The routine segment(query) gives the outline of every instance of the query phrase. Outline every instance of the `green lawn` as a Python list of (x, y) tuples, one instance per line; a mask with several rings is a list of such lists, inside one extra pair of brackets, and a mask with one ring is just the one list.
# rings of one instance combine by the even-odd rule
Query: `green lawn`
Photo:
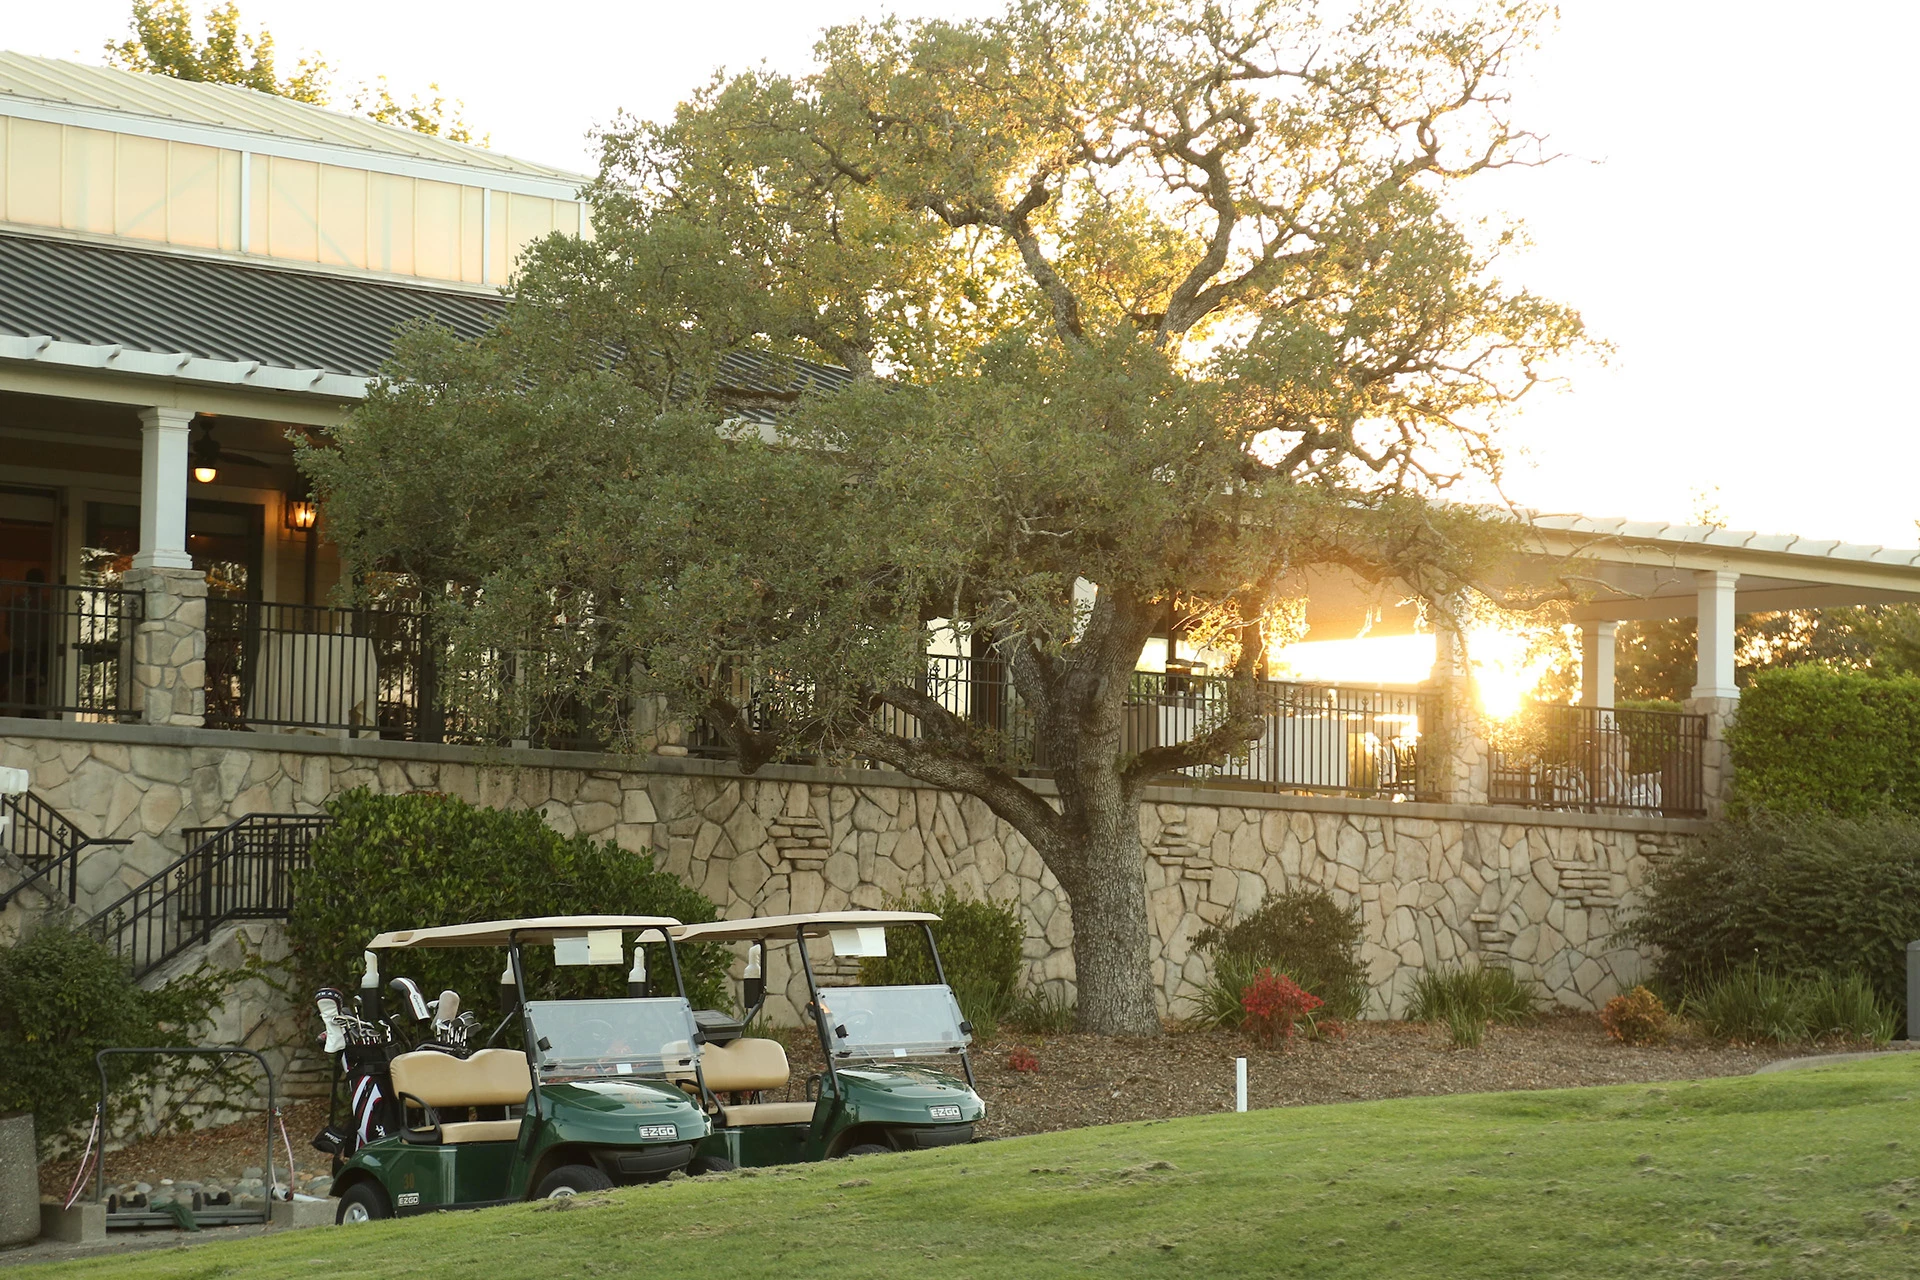
[(619, 1191), (563, 1212), (527, 1205), (356, 1228), (318, 1230), (64, 1266), (48, 1273), (154, 1277), (463, 1275), (494, 1280), (601, 1276), (855, 1277), (1232, 1276), (1473, 1277), (1920, 1276), (1919, 1053), (1842, 1066), (1698, 1083), (1407, 1100), (1277, 1110), (1101, 1128), (954, 1149)]

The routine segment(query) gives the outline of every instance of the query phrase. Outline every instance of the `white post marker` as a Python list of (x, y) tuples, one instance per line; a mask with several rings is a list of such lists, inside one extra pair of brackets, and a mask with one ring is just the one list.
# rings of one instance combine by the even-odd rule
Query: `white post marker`
[(1248, 1066), (1246, 1057), (1238, 1057), (1236, 1061), (1236, 1112), (1245, 1113), (1248, 1109)]

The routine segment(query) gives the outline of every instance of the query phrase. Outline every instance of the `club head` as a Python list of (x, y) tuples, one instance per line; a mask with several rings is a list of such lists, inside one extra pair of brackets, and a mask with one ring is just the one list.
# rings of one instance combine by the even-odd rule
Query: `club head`
[(430, 1009), (417, 983), (410, 978), (398, 977), (391, 980), (388, 986), (406, 1000), (414, 1018), (419, 1021), (426, 1021), (430, 1016)]

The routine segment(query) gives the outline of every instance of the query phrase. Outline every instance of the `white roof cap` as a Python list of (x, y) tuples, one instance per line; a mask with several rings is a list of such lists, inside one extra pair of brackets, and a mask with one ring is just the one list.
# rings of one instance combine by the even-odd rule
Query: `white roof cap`
[(578, 936), (591, 931), (617, 930), (628, 932), (655, 930), (662, 934), (681, 925), (676, 918), (657, 916), (565, 916), (487, 921), (382, 933), (367, 944), (366, 950), (501, 946), (514, 942), (550, 942), (556, 938)]
[(689, 942), (767, 941), (778, 942), (796, 941), (802, 929), (807, 937), (823, 936), (838, 929), (903, 925), (938, 922), (940, 917), (933, 913), (906, 911), (851, 910), (839, 912), (821, 912), (717, 921), (679, 926), (672, 931), (676, 941)]

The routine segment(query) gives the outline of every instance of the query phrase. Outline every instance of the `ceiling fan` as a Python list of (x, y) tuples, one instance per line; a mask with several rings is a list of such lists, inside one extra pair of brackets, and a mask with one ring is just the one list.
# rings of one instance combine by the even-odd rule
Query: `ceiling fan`
[(213, 438), (211, 422), (203, 420), (197, 424), (199, 432), (190, 447), (190, 465), (194, 479), (203, 484), (213, 483), (217, 478), (220, 465), (227, 462), (264, 469), (271, 469), (272, 464), (252, 456), (225, 449)]

